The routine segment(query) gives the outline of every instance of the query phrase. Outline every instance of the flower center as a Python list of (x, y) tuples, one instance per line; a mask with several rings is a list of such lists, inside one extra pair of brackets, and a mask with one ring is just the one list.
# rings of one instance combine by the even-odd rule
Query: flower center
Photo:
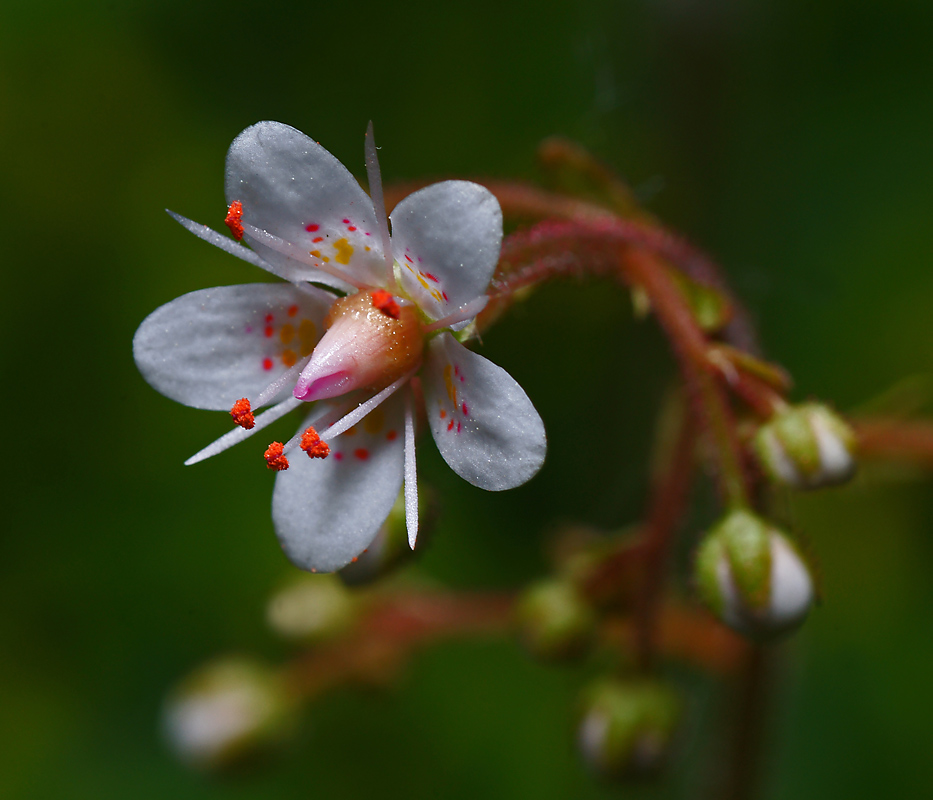
[(295, 397), (308, 401), (338, 396), (357, 389), (381, 390), (417, 368), (421, 362), (424, 346), (424, 332), (415, 306), (400, 300), (384, 289), (362, 291), (335, 301), (324, 321), (326, 333), (316, 347), (294, 390)]

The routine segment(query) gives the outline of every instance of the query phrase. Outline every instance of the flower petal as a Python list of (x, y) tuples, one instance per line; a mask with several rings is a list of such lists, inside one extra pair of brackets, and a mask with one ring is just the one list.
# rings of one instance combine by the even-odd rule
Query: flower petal
[(441, 454), (454, 471), (470, 483), (484, 489), (496, 491), (512, 488), (526, 482), (540, 469), (545, 457), (546, 439), (543, 423), (528, 397), (514, 379), (504, 370), (486, 359), (466, 349), (447, 332), (430, 341), (423, 381), (427, 414), (434, 438)]
[(273, 499), (273, 519), (279, 540), (288, 558), (299, 568), (326, 573), (341, 568), (365, 550), (373, 540), (396, 500), (402, 485), (404, 454), (404, 419), (402, 398), (395, 396), (372, 412), (359, 425), (330, 442), (331, 452), (326, 459), (309, 459), (300, 450), (290, 457), (290, 468), (277, 474)]
[[(330, 153), (304, 134), (289, 126), (275, 122), (260, 122), (243, 131), (231, 144), (226, 163), (226, 194), (228, 202), (242, 202), (244, 225), (253, 226), (293, 246), (311, 266), (324, 262), (366, 285), (379, 286), (385, 284), (385, 265), (372, 201), (349, 171)], [(262, 258), (290, 272), (296, 271), (296, 261), (273, 247), (266, 241), (247, 232), (243, 237)], [(320, 281), (328, 285), (338, 284), (332, 276), (321, 273)], [(337, 287), (346, 290), (349, 285)]]
[(485, 187), (466, 181), (444, 181), (417, 191), (400, 202), (391, 214), (393, 250), (396, 262), (401, 265), (400, 279), (406, 291), (433, 320), (448, 316), (460, 307), (485, 293), (498, 260), (502, 237), (502, 214), (497, 199)]
[(205, 289), (186, 294), (159, 308), (145, 319), (135, 334), (133, 347), (136, 363), (147, 382), (164, 395), (189, 406), (227, 411), (241, 397), (255, 398), (298, 359), (308, 354), (320, 338), (331, 299), (324, 292), (309, 293), (289, 284), (246, 284)]

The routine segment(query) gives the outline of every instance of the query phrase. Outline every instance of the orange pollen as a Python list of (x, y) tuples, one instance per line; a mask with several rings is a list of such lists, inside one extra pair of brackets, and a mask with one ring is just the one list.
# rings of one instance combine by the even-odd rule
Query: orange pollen
[(272, 442), (265, 452), (264, 456), (268, 468), (275, 471), (279, 471), (288, 469), (289, 465), (288, 459), (284, 455), (284, 445), (279, 442)]
[(391, 293), (383, 289), (373, 290), (371, 295), (373, 306), (391, 318), (398, 319), (401, 309)]
[(326, 442), (322, 441), (314, 426), (309, 426), (302, 436), (300, 444), (300, 449), (304, 450), (310, 458), (326, 458), (330, 452), (330, 447)]
[(248, 430), (253, 428), (255, 424), (254, 416), (252, 412), (250, 403), (247, 398), (241, 398), (235, 402), (230, 412), (233, 422), (237, 425)]
[(244, 232), (242, 221), (243, 208), (241, 201), (234, 201), (229, 206), (227, 215), (224, 221), (234, 237), (238, 241), (242, 239)]

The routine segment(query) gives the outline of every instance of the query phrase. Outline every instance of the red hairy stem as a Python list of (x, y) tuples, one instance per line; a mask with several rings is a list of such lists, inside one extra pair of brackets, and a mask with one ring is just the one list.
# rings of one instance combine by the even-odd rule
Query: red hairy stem
[(682, 518), (688, 500), (695, 464), (696, 434), (695, 421), (681, 403), (674, 411), (678, 416), (673, 437), (664, 428), (669, 415), (662, 412), (660, 436), (660, 463), (656, 468), (647, 520), (644, 530), (642, 548), (643, 560), (641, 586), (635, 609), (636, 653), (640, 669), (651, 670), (656, 654), (659, 634), (658, 623), (663, 585), (663, 577), (678, 523)]

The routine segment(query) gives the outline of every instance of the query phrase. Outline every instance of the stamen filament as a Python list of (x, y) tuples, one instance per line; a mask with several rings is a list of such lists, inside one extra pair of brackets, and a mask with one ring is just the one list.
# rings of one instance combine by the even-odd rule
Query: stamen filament
[(355, 409), (325, 430), (320, 435), (323, 440), (331, 439), (344, 432), (361, 420), (411, 379), (414, 371), (395, 381), (377, 394), (361, 404)]
[(258, 408), (269, 402), (277, 396), (287, 384), (295, 384), (301, 372), (310, 360), (312, 354), (309, 354), (283, 373), (260, 393), (253, 402), (253, 406)]
[[(360, 289), (365, 285), (341, 270), (328, 263), (322, 262), (312, 262), (310, 254), (301, 248), (266, 231), (244, 222), (244, 231), (254, 239), (284, 255), (321, 272), (328, 274), (341, 281)], [(312, 280), (315, 278), (306, 276), (304, 280)]]
[(417, 475), (415, 453), (415, 432), (411, 393), (408, 394), (405, 405), (405, 438), (404, 461), (404, 485), (406, 520), (406, 524), (409, 544), (411, 549), (415, 548), (418, 530), (418, 498)]
[(381, 171), (379, 165), (377, 151), (374, 139), (373, 124), (370, 120), (365, 137), (365, 159), (370, 192), (378, 225), (384, 257), (386, 262), (386, 286), (394, 295), (397, 291), (397, 287), (394, 272), (394, 261), (382, 186)]
[(295, 408), (301, 405), (302, 401), (293, 398), (289, 398), (254, 417), (254, 426), (249, 430), (238, 427), (222, 436), (184, 462), (187, 467), (215, 455), (248, 438)]
[(296, 273), (278, 268), (263, 259), (256, 253), (244, 245), (232, 240), (228, 237), (213, 230), (207, 226), (193, 221), (170, 210), (166, 209), (167, 213), (187, 230), (202, 239), (218, 247), (228, 253), (283, 279), (292, 283), (307, 280), (309, 276), (302, 276)]
[(454, 312), (423, 327), (424, 332), (428, 333), (455, 325), (455, 324), (469, 320), (476, 316), (487, 304), (489, 300), (489, 296), (483, 295), (467, 303), (462, 305)]

